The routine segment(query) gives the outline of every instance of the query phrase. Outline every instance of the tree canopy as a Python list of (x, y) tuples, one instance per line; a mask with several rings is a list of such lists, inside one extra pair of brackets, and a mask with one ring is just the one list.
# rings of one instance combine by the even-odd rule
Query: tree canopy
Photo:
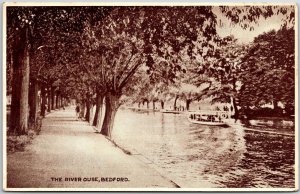
[[(174, 109), (178, 98), (183, 98), (186, 102), (187, 110), (191, 101), (200, 99), (204, 96), (214, 96), (213, 101), (232, 102), (237, 113), (238, 106), (242, 108), (260, 105), (271, 102), (275, 104), (281, 102), (287, 107), (294, 107), (294, 28), (294, 7), (282, 6), (143, 6), (78, 6), (42, 7), (7, 7), (7, 44), (8, 81), (12, 87), (12, 94), (14, 103), (24, 104), (12, 108), (16, 115), (19, 110), (26, 111), (27, 92), (19, 93), (18, 85), (25, 90), (35, 82), (39, 83), (42, 91), (47, 91), (48, 101), (53, 103), (55, 97), (62, 95), (66, 98), (74, 98), (83, 103), (90, 109), (91, 103), (97, 104), (98, 114), (105, 98), (105, 110), (101, 133), (110, 136), (113, 125), (114, 117), (123, 100), (130, 96), (139, 102), (138, 97), (154, 101), (161, 101), (163, 107), (164, 98), (171, 95), (175, 98)], [(240, 45), (232, 35), (223, 38), (218, 35), (216, 30), (218, 23), (216, 10), (235, 25), (239, 25), (246, 30), (254, 30), (255, 24), (263, 18), (267, 18), (278, 14), (285, 15), (282, 28), (278, 31), (272, 31), (259, 36), (249, 45)], [(208, 86), (205, 90), (198, 90), (204, 83)], [(22, 123), (22, 127), (14, 126), (17, 130), (27, 128)], [(27, 69), (24, 75), (19, 69)]]

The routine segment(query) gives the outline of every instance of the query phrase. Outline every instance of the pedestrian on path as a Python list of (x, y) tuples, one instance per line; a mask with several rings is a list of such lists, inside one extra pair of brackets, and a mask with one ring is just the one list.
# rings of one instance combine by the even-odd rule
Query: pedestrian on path
[(76, 119), (77, 121), (80, 117), (80, 107), (78, 103), (75, 109), (76, 113)]

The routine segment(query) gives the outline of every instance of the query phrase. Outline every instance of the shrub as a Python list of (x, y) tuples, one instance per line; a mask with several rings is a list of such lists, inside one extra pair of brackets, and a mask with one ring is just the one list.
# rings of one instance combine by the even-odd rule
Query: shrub
[(25, 150), (25, 146), (31, 142), (35, 136), (39, 134), (41, 130), (42, 121), (42, 117), (38, 117), (36, 121), (36, 122), (33, 123), (33, 122), (29, 124), (29, 129), (27, 135), (19, 135), (21, 136), (13, 135), (7, 135), (7, 152), (10, 153), (18, 151), (23, 151)]
[(29, 135), (23, 135), (19, 136), (12, 135), (8, 136), (7, 137), (7, 152), (24, 151), (25, 149), (25, 145), (29, 143), (30, 143), (33, 138), (33, 136), (30, 137)]

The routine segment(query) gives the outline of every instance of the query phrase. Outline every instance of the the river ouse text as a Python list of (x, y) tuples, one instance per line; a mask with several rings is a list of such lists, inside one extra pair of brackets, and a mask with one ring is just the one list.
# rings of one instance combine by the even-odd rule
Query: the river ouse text
[(61, 181), (70, 182), (127, 182), (130, 180), (126, 177), (51, 177), (51, 181), (58, 182), (63, 182)]

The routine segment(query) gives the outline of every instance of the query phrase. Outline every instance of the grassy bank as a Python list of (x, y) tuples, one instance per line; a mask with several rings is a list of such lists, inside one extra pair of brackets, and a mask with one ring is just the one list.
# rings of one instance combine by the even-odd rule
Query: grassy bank
[(15, 135), (7, 134), (7, 151), (8, 153), (12, 153), (18, 151), (24, 151), (26, 146), (26, 145), (31, 143), (35, 136), (39, 135), (40, 131), (41, 131), (42, 121), (42, 117), (38, 117), (35, 123), (30, 123), (28, 133), (25, 135)]

